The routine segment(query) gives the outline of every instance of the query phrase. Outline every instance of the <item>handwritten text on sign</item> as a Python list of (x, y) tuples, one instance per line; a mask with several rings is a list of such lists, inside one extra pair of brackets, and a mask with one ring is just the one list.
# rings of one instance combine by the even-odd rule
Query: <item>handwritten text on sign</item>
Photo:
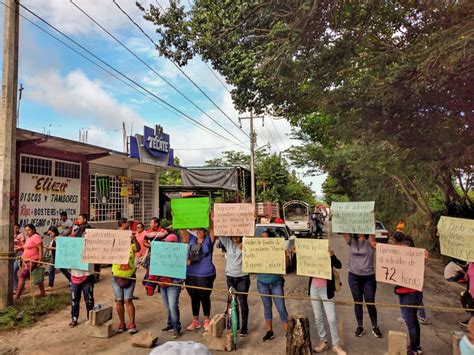
[(440, 236), (440, 240), (441, 254), (453, 257), (465, 261), (474, 262), (474, 220), (470, 219), (465, 219), (442, 216), (439, 221), (437, 228)]
[(154, 275), (180, 279), (186, 279), (186, 274), (188, 251), (188, 245), (183, 243), (162, 242), (155, 241), (151, 243), (150, 274), (150, 275)]
[(82, 261), (86, 263), (103, 264), (127, 264), (129, 260), (131, 238), (130, 240), (131, 231), (93, 229), (87, 229), (84, 242), (84, 251)]
[(89, 263), (82, 263), (82, 258), (84, 246), (84, 238), (56, 237), (56, 247), (55, 266), (56, 268), (73, 269), (88, 271), (89, 269)]
[(285, 274), (285, 251), (284, 238), (270, 238), (252, 237), (254, 238), (245, 237), (243, 238), (242, 257), (242, 272), (251, 273), (281, 274)]
[(332, 272), (330, 256), (328, 250), (328, 240), (306, 239), (297, 239), (296, 242), (297, 264), (297, 275), (315, 277), (327, 279), (332, 279)]
[(420, 291), (422, 291), (424, 279), (425, 259), (425, 249), (420, 248), (416, 248), (378, 243), (376, 249), (376, 280), (382, 282), (406, 287)]
[(345, 233), (368, 234), (375, 234), (375, 222), (374, 211), (375, 201), (369, 202), (333, 202), (331, 206), (332, 214), (332, 231), (335, 233)]
[(253, 236), (255, 229), (255, 208), (253, 204), (249, 203), (216, 203), (214, 206), (214, 234), (220, 236)]

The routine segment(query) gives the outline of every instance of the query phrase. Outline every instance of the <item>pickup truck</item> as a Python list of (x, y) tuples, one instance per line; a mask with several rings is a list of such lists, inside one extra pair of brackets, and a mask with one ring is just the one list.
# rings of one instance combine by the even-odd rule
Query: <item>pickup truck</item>
[(295, 235), (300, 236), (300, 235), (309, 236), (311, 232), (310, 213), (310, 209), (308, 204), (302, 201), (293, 200), (293, 201), (286, 202), (283, 206), (283, 214), (285, 223), (288, 227)]

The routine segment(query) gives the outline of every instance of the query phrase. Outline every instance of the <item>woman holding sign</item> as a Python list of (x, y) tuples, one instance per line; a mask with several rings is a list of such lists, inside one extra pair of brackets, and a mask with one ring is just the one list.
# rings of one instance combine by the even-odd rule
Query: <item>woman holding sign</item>
[[(335, 306), (334, 302), (323, 302), (329, 300), (333, 300), (336, 291), (334, 272), (332, 272), (332, 278), (329, 280), (315, 277), (311, 277), (309, 281), (309, 293), (312, 299), (312, 304), (315, 317), (316, 325), (320, 341), (319, 345), (314, 348), (314, 352), (319, 353), (326, 351), (329, 347), (324, 322), (324, 316), (323, 314), (325, 311), (331, 333), (332, 347), (333, 352), (339, 355), (347, 355), (340, 345), (340, 341), (338, 331)], [(333, 250), (329, 247), (329, 254), (331, 258), (331, 268), (341, 269), (342, 265), (340, 261), (335, 255)]]
[[(374, 303), (377, 283), (376, 282), (374, 262), (376, 243), (374, 235), (354, 234), (343, 233), (343, 235), (350, 248), (348, 268), (348, 280), (354, 302), (361, 302)], [(361, 304), (355, 304), (354, 307), (357, 323), (357, 328), (355, 332), (355, 337), (360, 337), (365, 334), (363, 326), (363, 308)], [(380, 338), (383, 336), (377, 324), (377, 311), (375, 305), (367, 305), (369, 315), (372, 325), (372, 332), (375, 337)]]
[[(212, 288), (216, 277), (216, 269), (213, 263), (213, 251), (215, 240), (213, 229), (213, 225), (211, 220), (208, 234), (206, 228), (198, 228), (195, 235), (191, 234), (186, 230), (181, 230), (182, 241), (189, 244), (189, 249), (188, 264), (186, 276), (186, 285), (208, 288)], [(203, 327), (207, 332), (209, 325), (209, 319), (211, 308), (211, 300), (210, 298), (212, 291), (192, 288), (186, 288), (191, 300), (193, 318), (192, 322), (187, 328), (188, 332), (202, 328), (199, 319), (199, 315), (201, 304), (203, 309), (204, 319)]]

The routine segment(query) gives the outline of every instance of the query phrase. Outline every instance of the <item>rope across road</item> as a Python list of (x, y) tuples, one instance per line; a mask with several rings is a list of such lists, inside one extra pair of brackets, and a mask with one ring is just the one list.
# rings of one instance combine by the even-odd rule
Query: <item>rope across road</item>
[[(431, 310), (435, 312), (454, 312), (459, 313), (470, 312), (474, 312), (474, 309), (471, 309), (459, 307), (437, 306), (427, 305), (401, 305), (397, 303), (369, 302), (358, 302), (351, 300), (338, 300), (332, 299), (330, 300), (318, 299), (307, 296), (289, 295), (282, 295), (284, 296), (277, 295), (263, 294), (256, 292), (245, 292), (233, 291), (233, 294), (238, 295), (246, 295), (250, 297), (264, 297), (281, 298), (290, 300), (311, 301), (330, 302), (339, 305), (349, 306), (358, 305), (371, 305), (379, 307), (392, 308), (422, 308)], [(158, 285), (175, 286), (186, 288), (209, 291), (221, 293), (229, 295), (229, 290), (220, 288), (211, 288), (181, 284), (145, 279), (141, 279), (134, 277), (122, 277), (124, 278), (140, 282), (145, 281), (148, 283), (154, 283)], [(13, 260), (22, 259), (22, 257), (4, 257), (0, 256), (0, 260)], [(49, 266), (54, 264), (42, 261), (32, 261), (35, 263)], [(95, 274), (100, 275), (100, 272), (90, 272), (90, 274)], [(33, 303), (35, 304), (34, 296), (32, 291)], [(31, 286), (31, 275), (30, 278), (30, 288)]]

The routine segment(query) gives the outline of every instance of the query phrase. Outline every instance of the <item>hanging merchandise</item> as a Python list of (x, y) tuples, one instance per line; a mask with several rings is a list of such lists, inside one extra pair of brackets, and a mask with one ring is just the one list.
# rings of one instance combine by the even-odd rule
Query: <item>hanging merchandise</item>
[(120, 196), (123, 197), (128, 197), (129, 195), (129, 190), (128, 177), (124, 176), (120, 176), (119, 181), (120, 179)]
[(107, 204), (110, 198), (110, 178), (107, 176), (96, 176), (96, 187), (97, 193), (96, 191), (98, 201), (103, 204)]
[(135, 202), (136, 202), (140, 201), (141, 197), (141, 186), (140, 181), (134, 181), (133, 184), (133, 193), (134, 193), (133, 197)]

